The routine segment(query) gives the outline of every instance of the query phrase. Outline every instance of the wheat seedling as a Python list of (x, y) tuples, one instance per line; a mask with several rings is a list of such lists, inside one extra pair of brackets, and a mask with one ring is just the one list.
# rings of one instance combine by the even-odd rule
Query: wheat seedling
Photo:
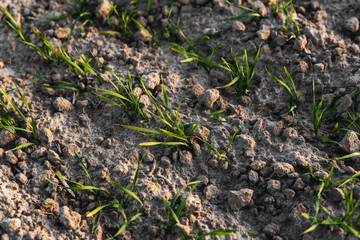
[[(301, 214), (306, 218), (312, 220), (312, 225), (306, 230), (302, 233), (304, 234), (308, 233), (314, 230), (319, 226), (323, 225), (331, 227), (338, 226), (359, 238), (360, 236), (360, 231), (356, 228), (360, 221), (360, 213), (359, 209), (360, 199), (355, 202), (354, 195), (354, 183), (360, 176), (359, 172), (350, 177), (336, 182), (331, 184), (331, 179), (336, 165), (336, 161), (360, 156), (360, 152), (354, 152), (356, 153), (349, 154), (345, 156), (333, 159), (333, 164), (330, 171), (328, 176), (325, 180), (318, 178), (314, 176), (313, 171), (309, 163), (308, 166), (311, 176), (317, 180), (321, 182), (321, 186), (315, 200), (315, 212), (314, 216), (310, 216), (309, 214), (305, 213)], [(335, 216), (324, 206), (319, 202), (325, 190), (332, 187), (340, 188), (343, 187), (343, 189), (345, 200), (345, 206), (346, 210), (344, 216), (340, 217)], [(319, 212), (322, 210), (329, 217), (323, 220), (319, 220)], [(352, 182), (350, 189), (350, 193), (349, 193), (345, 184)]]
[[(231, 73), (232, 77), (232, 81), (224, 86), (218, 87), (216, 88), (223, 88), (228, 87), (236, 83), (236, 84), (241, 95), (245, 95), (249, 94), (250, 89), (250, 82), (253, 78), (255, 74), (255, 69), (260, 52), (261, 48), (261, 43), (258, 49), (258, 50), (251, 68), (250, 69), (246, 50), (244, 51), (243, 60), (242, 64), (238, 62), (237, 57), (239, 55), (236, 55), (232, 54), (232, 61), (233, 59), (235, 65), (230, 64), (226, 60), (222, 58), (222, 59), (226, 66), (226, 67), (223, 68), (227, 70)], [(231, 51), (232, 53), (232, 49), (231, 47)]]
[[(136, 115), (140, 115), (145, 121), (147, 118), (140, 107), (140, 101), (142, 94), (136, 97), (133, 92), (133, 85), (132, 78), (129, 71), (128, 74), (128, 80), (125, 79), (125, 84), (122, 79), (122, 75), (117, 76), (112, 70), (102, 63), (96, 58), (95, 58), (107, 71), (111, 73), (111, 74), (118, 82), (118, 86), (112, 81), (104, 75), (101, 76), (108, 80), (116, 90), (116, 92), (111, 91), (103, 89), (93, 88), (97, 90), (106, 94), (108, 94), (116, 98), (118, 102), (99, 94), (94, 93), (94, 94), (107, 101), (121, 108), (130, 119), (133, 120), (135, 119)], [(129, 103), (133, 107), (131, 108), (128, 107)]]
[[(168, 96), (166, 92), (164, 83), (162, 83), (162, 86), (164, 103), (159, 101), (153, 96), (151, 92), (147, 90), (140, 76), (141, 83), (145, 92), (146, 92), (157, 111), (160, 115), (156, 115), (146, 108), (145, 109), (157, 119), (165, 125), (166, 129), (162, 128), (158, 128), (158, 131), (149, 129), (132, 126), (124, 125), (119, 125), (127, 128), (142, 132), (146, 135), (153, 135), (176, 139), (178, 141), (154, 142), (148, 142), (139, 144), (142, 146), (167, 145), (183, 145), (189, 147), (189, 139), (196, 137), (191, 135), (201, 123), (211, 116), (222, 113), (224, 110), (217, 111), (210, 114), (195, 123), (183, 124), (179, 116), (181, 102), (182, 102), (184, 96), (183, 94), (181, 98), (176, 111), (173, 111), (169, 106)], [(217, 120), (210, 120), (210, 122), (217, 122)]]
[(280, 79), (269, 72), (265, 66), (265, 68), (266, 70), (269, 75), (270, 76), (280, 83), (285, 89), (289, 98), (289, 111), (287, 111), (292, 113), (293, 121), (288, 125), (291, 125), (295, 119), (294, 112), (298, 107), (300, 102), (301, 94), (300, 92), (298, 95), (295, 85), (291, 76), (287, 70), (285, 66), (284, 69), (284, 70), (289, 81), (290, 81), (292, 89), (288, 86), (282, 76), (280, 74)]
[(289, 4), (293, 4), (292, 3), (293, 0), (291, 0), (285, 4), (284, 0), (283, 2), (282, 0), (282, 7), (280, 7), (279, 2), (279, 0), (275, 0), (277, 1), (273, 4), (273, 15), (276, 16), (281, 12), (284, 11)]
[[(99, 206), (86, 216), (89, 217), (97, 214), (92, 228), (92, 232), (94, 232), (99, 222), (101, 214), (101, 210), (107, 207), (112, 207), (118, 209), (124, 218), (125, 222), (114, 236), (114, 237), (120, 234), (126, 227), (129, 223), (135, 220), (143, 214), (145, 201), (143, 202), (132, 192), (136, 185), (138, 179), (140, 168), (143, 158), (139, 161), (138, 165), (132, 185), (131, 190), (128, 190), (112, 180), (108, 177), (106, 177), (109, 182), (116, 187), (120, 191), (121, 199), (120, 201), (111, 195), (107, 189), (95, 187), (93, 182), (88, 171), (80, 157), (76, 153), (76, 157), (79, 163), (86, 175), (90, 183), (91, 184), (87, 186), (71, 180), (56, 172), (51, 172), (56, 176), (63, 181), (70, 183), (75, 185), (75, 187), (71, 187), (60, 185), (59, 186), (65, 189), (72, 190), (81, 190), (89, 191), (94, 194), (97, 199)], [(124, 207), (131, 196), (133, 198), (140, 203), (142, 208), (142, 212), (135, 215), (128, 222), (124, 209)], [(101, 193), (110, 200), (116, 202), (109, 204), (103, 205), (103, 199)], [(51, 180), (47, 179), (50, 182), (54, 184)], [(125, 198), (125, 193), (127, 195)]]
[(224, 19), (223, 20), (223, 21), (236, 20), (237, 20), (248, 17), (263, 17), (258, 9), (253, 9), (249, 8), (239, 5), (234, 4), (226, 0), (226, 4), (227, 3), (230, 5), (235, 7), (246, 11), (249, 12), (249, 13), (235, 17)]
[(315, 138), (317, 138), (319, 129), (324, 117), (324, 114), (333, 97), (333, 95), (329, 100), (326, 106), (320, 111), (322, 107), (324, 98), (318, 103), (320, 104), (316, 104), (315, 93), (315, 83), (314, 76), (312, 77), (313, 89), (313, 104), (312, 109), (313, 123), (315, 135)]
[[(15, 104), (11, 99), (8, 93), (13, 90), (5, 91), (2, 87), (0, 90), (1, 94), (0, 95), (4, 97), (5, 102), (0, 99), (0, 129), (7, 129), (18, 138), (20, 136), (18, 131), (32, 134), (35, 142), (37, 141), (37, 132), (36, 123), (28, 104), (26, 100), (20, 90), (16, 84), (16, 90), (28, 113), (29, 114), (30, 120), (26, 117), (23, 113)], [(22, 148), (32, 145), (34, 143), (28, 143), (18, 146), (11, 150), (16, 150)], [(25, 127), (21, 127), (21, 121), (25, 122)], [(11, 108), (8, 108), (6, 102), (9, 104)]]

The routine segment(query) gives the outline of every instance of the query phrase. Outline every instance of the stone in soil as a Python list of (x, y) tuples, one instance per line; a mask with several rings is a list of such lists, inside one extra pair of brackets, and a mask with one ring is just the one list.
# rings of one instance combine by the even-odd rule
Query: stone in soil
[(197, 97), (200, 103), (206, 106), (206, 107), (211, 109), (212, 108), (214, 103), (220, 98), (220, 94), (218, 90), (216, 89), (208, 89)]
[(16, 136), (15, 135), (11, 133), (11, 131), (4, 129), (0, 131), (0, 147), (4, 147), (8, 144), (16, 140)]
[(42, 142), (44, 144), (49, 144), (51, 143), (53, 139), (53, 135), (51, 131), (49, 130), (51, 129), (45, 128), (41, 128), (37, 130), (37, 132), (38, 140)]
[(360, 150), (360, 141), (357, 134), (355, 132), (351, 131), (347, 131), (345, 136), (344, 136), (340, 142), (341, 148), (347, 152), (350, 153), (356, 152)]
[(284, 177), (282, 176), (287, 175), (295, 171), (293, 166), (291, 164), (287, 163), (275, 163), (274, 166), (274, 173), (279, 177)]
[(354, 17), (352, 17), (348, 19), (345, 22), (344, 26), (345, 30), (346, 30), (350, 32), (357, 32), (359, 29), (359, 22), (358, 18)]
[(59, 112), (69, 112), (73, 110), (74, 110), (74, 108), (71, 102), (68, 100), (62, 97), (58, 97), (53, 101), (53, 105), (55, 109)]
[(69, 209), (69, 207), (65, 206), (63, 206), (60, 210), (60, 215), (59, 219), (60, 223), (64, 225), (64, 227), (70, 230), (71, 229), (78, 229), (81, 222), (81, 215), (78, 213)]
[(10, 233), (13, 232), (21, 227), (21, 220), (18, 218), (11, 218), (0, 222), (0, 225), (2, 228), (6, 233)]
[(231, 190), (228, 194), (228, 203), (231, 209), (234, 210), (238, 210), (249, 205), (252, 201), (252, 197), (254, 192), (252, 189), (245, 188), (238, 191)]
[(69, 27), (61, 28), (62, 27), (58, 28), (55, 31), (55, 36), (59, 39), (65, 39), (69, 36), (70, 32), (71, 31)]

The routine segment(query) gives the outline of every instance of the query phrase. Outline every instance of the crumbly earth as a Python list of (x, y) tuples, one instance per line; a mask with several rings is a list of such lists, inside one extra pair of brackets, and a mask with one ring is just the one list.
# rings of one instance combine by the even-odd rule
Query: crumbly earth
[[(181, 97), (180, 116), (184, 123), (192, 123), (212, 112), (220, 110), (225, 112), (213, 117), (227, 122), (204, 122), (195, 133), (223, 152), (235, 131), (239, 129), (228, 154), (229, 161), (218, 157), (200, 141), (192, 140), (191, 147), (171, 146), (141, 147), (140, 143), (150, 141), (164, 141), (163, 138), (143, 135), (119, 124), (155, 129), (162, 126), (154, 116), (145, 122), (140, 118), (131, 121), (120, 108), (96, 96), (92, 87), (115, 90), (107, 80), (100, 85), (95, 78), (78, 93), (70, 90), (45, 88), (31, 81), (33, 73), (53, 81), (79, 82), (78, 77), (73, 74), (65, 64), (48, 64), (30, 47), (22, 43), (15, 31), (6, 24), (7, 17), (0, 11), (0, 75), (1, 87), (6, 90), (13, 89), (15, 84), (24, 85), (21, 89), (35, 118), (38, 131), (38, 142), (29, 148), (5, 152), (26, 142), (33, 142), (32, 135), (23, 134), (17, 140), (2, 129), (0, 152), (0, 239), (105, 239), (113, 236), (125, 222), (119, 210), (111, 207), (103, 209), (97, 228), (92, 232), (95, 217), (85, 216), (99, 205), (96, 198), (90, 191), (66, 191), (58, 185), (64, 185), (52, 172), (58, 172), (67, 178), (88, 186), (90, 181), (76, 159), (75, 152), (82, 159), (95, 186), (106, 188), (117, 199), (121, 198), (119, 190), (110, 183), (107, 177), (130, 190), (138, 163), (145, 153), (137, 183), (133, 191), (145, 204), (145, 213), (127, 226), (117, 239), (183, 239), (180, 228), (176, 225), (166, 233), (167, 210), (159, 195), (155, 182), (157, 178), (161, 193), (168, 202), (182, 186), (196, 180), (203, 181), (190, 194), (185, 207), (190, 212), (179, 218), (188, 236), (220, 229), (233, 229), (255, 231), (258, 236), (243, 231), (231, 234), (223, 239), (352, 239), (352, 235), (339, 228), (320, 227), (312, 232), (301, 235), (312, 223), (302, 213), (314, 214), (314, 200), (321, 183), (311, 177), (307, 165), (310, 164), (317, 177), (325, 179), (333, 162), (324, 160), (345, 155), (360, 150), (360, 143), (356, 134), (333, 134), (332, 130), (339, 117), (346, 117), (353, 100), (349, 99), (323, 121), (318, 135), (341, 142), (341, 146), (315, 140), (312, 116), (312, 75), (315, 79), (317, 102), (324, 98), (324, 104), (334, 95), (331, 106), (358, 89), (360, 41), (359, 21), (360, 3), (355, 0), (302, 1), (294, 0), (294, 20), (299, 24), (300, 34), (297, 38), (288, 40), (296, 30), (294, 26), (286, 35), (284, 28), (286, 17), (283, 12), (275, 18), (272, 13), (274, 0), (238, 0), (244, 6), (257, 5), (265, 18), (249, 17), (232, 21), (220, 20), (245, 14), (244, 10), (233, 7), (221, 0), (175, 0), (172, 15), (175, 23), (181, 10), (180, 28), (190, 41), (198, 39), (197, 49), (207, 52), (221, 41), (225, 40), (213, 56), (216, 61), (231, 56), (231, 45), (234, 53), (256, 48), (262, 43), (262, 47), (248, 96), (241, 96), (235, 87), (217, 88), (231, 82), (231, 75), (225, 71), (214, 68), (210, 73), (194, 62), (181, 63), (185, 56), (171, 50), (170, 41), (186, 47), (185, 39), (171, 26), (172, 37), (162, 40), (167, 44), (152, 47), (149, 38), (139, 29), (130, 38), (99, 33), (113, 29), (106, 23), (106, 1), (89, 1), (92, 22), (74, 31), (67, 49), (72, 56), (77, 56), (76, 49), (83, 55), (90, 57), (92, 53), (117, 74), (132, 74), (135, 88), (141, 91), (139, 76), (145, 79), (154, 96), (161, 98), (162, 92), (160, 77), (162, 75), (171, 106), (175, 110)], [(2, 0), (1, 5), (9, 11), (21, 25), (28, 41), (41, 45), (36, 29), (46, 34), (53, 44), (65, 44), (75, 16), (54, 21), (49, 16), (60, 16), (74, 11), (66, 0)], [(136, 18), (150, 31), (156, 30), (159, 36), (163, 25), (166, 21), (172, 1), (155, 0), (147, 19), (145, 0)], [(265, 66), (271, 74), (285, 76), (284, 67), (289, 71), (302, 97), (293, 122), (285, 89), (266, 73)], [(343, 188), (328, 191), (322, 202), (338, 217), (345, 213)], [(359, 168), (358, 159), (339, 160), (333, 176), (333, 181), (352, 176)], [(128, 220), (141, 211), (141, 205), (131, 198), (124, 208)], [(8, 93), (25, 113), (25, 107), (15, 93)], [(106, 72), (94, 59), (90, 62), (95, 69)], [(155, 111), (148, 98), (144, 97), (142, 104)], [(113, 1), (122, 10), (129, 1)], [(355, 183), (354, 199), (359, 199), (359, 184)], [(201, 36), (220, 32), (209, 39), (199, 40)], [(102, 195), (103, 204), (115, 202)], [(249, 52), (249, 62), (253, 61), (256, 51)], [(183, 199), (191, 188), (185, 188)], [(63, 166), (55, 158), (61, 159)]]

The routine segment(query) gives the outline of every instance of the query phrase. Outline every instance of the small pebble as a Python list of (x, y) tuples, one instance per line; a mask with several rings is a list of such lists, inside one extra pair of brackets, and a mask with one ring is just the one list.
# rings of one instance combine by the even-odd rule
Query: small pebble
[(323, 180), (326, 180), (328, 176), (328, 173), (324, 172), (326, 171), (320, 170), (315, 172), (314, 171), (314, 176)]
[(203, 192), (205, 196), (206, 199), (211, 199), (215, 197), (216, 197), (219, 192), (218, 188), (214, 185), (210, 185), (206, 187), (205, 186), (204, 192)]
[(51, 131), (49, 130), (51, 129), (45, 128), (41, 128), (37, 130), (38, 139), (43, 143), (45, 144), (49, 144), (51, 143), (53, 139), (53, 135)]
[(314, 64), (314, 70), (317, 72), (323, 72), (323, 71), (325, 67), (323, 63), (316, 63), (318, 64)]
[(283, 192), (287, 200), (292, 200), (295, 196), (295, 191), (291, 189), (285, 189)]
[(259, 178), (258, 173), (253, 170), (250, 170), (248, 176), (249, 180), (252, 184), (256, 184), (259, 180)]
[(304, 61), (301, 61), (298, 66), (297, 68), (299, 71), (304, 73), (307, 72), (308, 68), (308, 64)]
[(253, 170), (258, 171), (262, 169), (266, 166), (266, 162), (264, 161), (254, 161), (250, 166)]
[(163, 167), (167, 168), (171, 166), (171, 159), (169, 157), (163, 156), (162, 158), (161, 156), (160, 163)]
[(196, 0), (196, 4), (201, 6), (206, 4), (208, 1), (209, 0)]
[(228, 201), (229, 205), (232, 210), (238, 210), (249, 205), (250, 205), (251, 201), (252, 201), (253, 191), (252, 189), (245, 188), (238, 191), (229, 191), (228, 196)]
[(199, 95), (197, 97), (200, 103), (204, 105), (208, 108), (212, 108), (214, 103), (220, 98), (220, 94), (218, 90), (216, 89), (208, 89), (203, 93)]
[(293, 47), (295, 51), (296, 50), (300, 52), (300, 51), (304, 51), (306, 49), (307, 39), (305, 35), (301, 35), (295, 39)]
[(5, 155), (5, 161), (11, 165), (15, 165), (18, 161), (18, 159), (12, 151), (8, 152)]
[(25, 174), (21, 173), (18, 173), (15, 177), (17, 181), (23, 184), (25, 184), (28, 180), (28, 179)]
[(155, 159), (155, 156), (149, 151), (147, 151), (145, 156), (144, 158), (144, 162), (148, 163), (152, 163)]
[(16, 136), (9, 131), (5, 129), (4, 129), (0, 131), (0, 147), (4, 147), (8, 144), (16, 140)]
[(266, 41), (269, 37), (271, 32), (270, 31), (268, 28), (264, 28), (266, 29), (262, 29), (256, 32), (257, 36), (261, 39), (259, 40)]
[(287, 41), (287, 37), (284, 35), (280, 35), (278, 36), (274, 39), (274, 41), (276, 44), (277, 45), (282, 47), (283, 45), (284, 47)]
[(44, 147), (38, 147), (31, 155), (30, 157), (33, 159), (38, 159), (45, 156), (47, 152), (47, 149)]
[(41, 208), (42, 212), (53, 213), (56, 215), (59, 215), (60, 210), (59, 203), (56, 201), (50, 198), (49, 198), (44, 201), (43, 200), (42, 206)]
[(280, 231), (280, 226), (274, 223), (269, 223), (271, 224), (266, 225), (263, 230), (265, 234), (269, 236), (273, 236), (277, 235)]
[(63, 28), (59, 27), (61, 28), (57, 28), (55, 31), (55, 36), (59, 39), (64, 39), (68, 37), (70, 33), (70, 31), (71, 31), (69, 27)]
[(146, 75), (142, 75), (142, 79), (146, 88), (152, 90), (161, 83), (161, 80), (159, 74), (154, 72), (150, 72), (152, 73)]
[(345, 114), (347, 114), (349, 108), (352, 106), (353, 102), (350, 96), (345, 96), (341, 98), (336, 102), (336, 105), (340, 103), (341, 103), (334, 113), (337, 115), (335, 116), (341, 116)]
[(145, 43), (147, 43), (151, 42), (152, 37), (146, 33), (143, 29), (139, 29), (134, 35), (136, 39), (137, 40), (141, 41)]
[(192, 156), (191, 152), (187, 151), (180, 151), (179, 154), (179, 159), (180, 163), (184, 164), (182, 165), (187, 165), (187, 166), (191, 165), (192, 161)]
[(246, 28), (246, 26), (240, 21), (233, 21), (233, 25), (232, 28), (235, 33), (240, 32), (244, 32)]
[(60, 159), (59, 155), (53, 150), (49, 149), (51, 150), (48, 150), (47, 155), (47, 157), (51, 162), (56, 164), (57, 162), (58, 164), (58, 160), (56, 159)]
[(274, 166), (274, 173), (279, 177), (284, 177), (282, 176), (287, 175), (295, 171), (293, 166), (291, 164), (287, 163), (275, 163)]
[(326, 196), (329, 198), (326, 198), (333, 202), (339, 202), (345, 199), (345, 196), (343, 190), (338, 188), (333, 188), (329, 189), (326, 193)]
[(269, 180), (267, 184), (267, 190), (271, 193), (273, 194), (274, 193), (280, 190), (281, 188), (281, 182), (278, 180)]
[(62, 150), (63, 153), (65, 157), (71, 157), (75, 156), (75, 152), (76, 153), (80, 150), (78, 146), (75, 144), (69, 144), (65, 146)]
[(13, 232), (21, 227), (21, 220), (18, 218), (12, 218), (0, 222), (0, 225), (3, 230), (8, 233), (9, 233)]
[(99, 2), (98, 0), (98, 5), (95, 11), (95, 13), (96, 17), (101, 19), (105, 22), (107, 19), (107, 17), (112, 8), (112, 6), (109, 0), (100, 0)]
[(295, 190), (302, 190), (305, 186), (305, 184), (301, 178), (299, 178), (297, 179), (296, 180), (294, 184), (293, 187)]
[(342, 149), (349, 153), (353, 153), (359, 151), (360, 149), (360, 141), (357, 134), (355, 132), (351, 131), (347, 131), (345, 136), (344, 136), (340, 142), (340, 145)]
[(69, 112), (73, 110), (74, 108), (71, 102), (68, 100), (62, 97), (58, 97), (53, 101), (53, 105), (55, 109), (59, 112)]
[(352, 17), (348, 19), (345, 22), (344, 26), (345, 30), (346, 30), (350, 32), (357, 32), (359, 29), (359, 22), (358, 18), (354, 17)]
[(262, 16), (266, 16), (267, 14), (267, 9), (263, 2), (259, 0), (256, 0), (253, 4), (256, 10), (257, 9), (261, 15)]
[(60, 210), (60, 215), (59, 220), (61, 224), (63, 224), (66, 229), (78, 229), (80, 225), (81, 219), (81, 215), (77, 212), (70, 210), (69, 207), (65, 206), (63, 206)]

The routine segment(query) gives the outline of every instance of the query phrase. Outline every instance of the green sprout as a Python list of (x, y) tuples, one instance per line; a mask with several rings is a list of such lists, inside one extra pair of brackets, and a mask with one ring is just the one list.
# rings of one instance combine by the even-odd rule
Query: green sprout
[(293, 80), (291, 76), (287, 70), (285, 66), (284, 69), (284, 70), (289, 81), (290, 81), (292, 89), (288, 86), (282, 76), (280, 74), (280, 78), (277, 77), (272, 74), (268, 71), (266, 67), (265, 68), (266, 70), (269, 75), (270, 76), (280, 83), (285, 89), (289, 98), (289, 111), (287, 111), (292, 113), (293, 121), (289, 124), (291, 125), (295, 119), (294, 112), (298, 107), (300, 102), (301, 94), (302, 93), (298, 94)]

